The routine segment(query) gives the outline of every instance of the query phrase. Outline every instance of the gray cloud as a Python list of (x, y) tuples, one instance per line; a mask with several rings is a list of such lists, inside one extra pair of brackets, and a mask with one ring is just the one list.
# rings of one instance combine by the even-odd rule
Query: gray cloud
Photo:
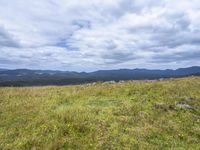
[(200, 50), (198, 46), (196, 45), (183, 45), (183, 46), (170, 49), (164, 53), (158, 52), (160, 53), (155, 53), (150, 61), (150, 62), (157, 63), (165, 63), (174, 62), (178, 63), (187, 62), (198, 62), (198, 61), (200, 57)]
[(143, 67), (150, 68), (174, 68), (193, 65), (200, 65), (200, 27), (200, 2), (197, 0), (173, 0), (175, 1), (162, 0), (158, 1), (154, 0), (108, 0), (104, 1), (100, 0), (83, 0), (85, 1), (75, 0), (71, 1), (67, 0), (60, 0), (56, 1), (48, 0), (39, 1), (25, 0), (16, 1), (6, 0), (0, 0), (0, 67), (17, 68), (24, 68), (57, 69), (68, 70), (89, 71), (98, 69), (135, 68)]
[(13, 38), (14, 37), (10, 34), (9, 34), (8, 30), (7, 32), (6, 29), (0, 26), (0, 47), (19, 47), (19, 44), (17, 40)]

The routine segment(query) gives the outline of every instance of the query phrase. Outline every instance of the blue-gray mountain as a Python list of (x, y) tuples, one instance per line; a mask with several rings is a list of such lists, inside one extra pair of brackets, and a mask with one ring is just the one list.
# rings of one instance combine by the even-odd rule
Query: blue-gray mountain
[(200, 76), (200, 67), (194, 66), (196, 67), (182, 68), (175, 70), (166, 69), (168, 70), (159, 70), (137, 69), (130, 69), (108, 70), (102, 70), (94, 72), (89, 73), (83, 72), (76, 72), (62, 71), (40, 70), (36, 70), (20, 69), (14, 70), (0, 69), (0, 86), (22, 86), (43, 85), (65, 85), (78, 84), (94, 82), (101, 81), (108, 81), (112, 80), (116, 81), (125, 80), (139, 80), (150, 79), (171, 78), (182, 77), (194, 75)]

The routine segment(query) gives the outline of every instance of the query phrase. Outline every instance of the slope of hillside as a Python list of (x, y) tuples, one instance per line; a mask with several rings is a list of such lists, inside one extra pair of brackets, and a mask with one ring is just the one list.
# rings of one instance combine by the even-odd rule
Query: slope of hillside
[(188, 77), (190, 78), (175, 79), (159, 81), (132, 81), (116, 83), (111, 82), (59, 87), (55, 86), (43, 87), (13, 88), (15, 87), (0, 88), (0, 149), (18, 149), (22, 150), (33, 149), (73, 149), (82, 150), (96, 149), (100, 150), (111, 149), (181, 149), (200, 149), (200, 77)]
[(186, 68), (182, 68), (174, 70), (166, 69), (168, 70), (159, 70), (137, 69), (130, 69), (108, 70), (102, 70), (94, 72), (87, 73), (85, 72), (77, 72), (61, 71), (39, 70), (29, 70), (25, 69), (9, 70), (0, 70), (0, 86), (17, 86), (48, 85), (70, 85), (95, 82), (100, 81), (109, 81), (113, 80), (117, 81), (124, 80), (141, 80), (150, 79), (169, 78), (184, 77), (194, 75), (198, 76), (200, 73), (200, 67), (196, 66), (197, 67), (193, 66), (193, 67)]

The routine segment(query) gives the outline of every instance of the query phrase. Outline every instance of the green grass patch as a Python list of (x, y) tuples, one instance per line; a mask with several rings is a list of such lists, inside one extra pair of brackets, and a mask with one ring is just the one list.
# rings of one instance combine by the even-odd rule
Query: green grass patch
[(181, 149), (192, 149), (200, 150), (200, 77), (189, 77), (187, 78), (175, 79), (160, 81), (129, 81), (121, 83), (109, 84), (100, 83), (88, 85), (62, 86), (32, 87), (17, 88), (11, 87), (0, 88), (0, 150), (18, 149), (23, 150), (32, 149), (36, 150), (72, 149), (82, 150), (96, 149), (100, 150), (111, 149), (115, 150), (144, 149)]

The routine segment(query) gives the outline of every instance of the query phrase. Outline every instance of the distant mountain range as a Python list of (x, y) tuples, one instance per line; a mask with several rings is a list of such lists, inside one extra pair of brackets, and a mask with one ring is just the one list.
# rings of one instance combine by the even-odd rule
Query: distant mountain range
[(0, 69), (0, 86), (22, 86), (43, 85), (65, 85), (78, 84), (94, 82), (101, 81), (108, 81), (115, 80), (113, 81), (128, 80), (140, 80), (151, 79), (149, 80), (164, 78), (173, 78), (189, 76), (194, 75), (196, 76), (200, 76), (200, 67), (196, 66), (195, 67), (183, 68), (182, 68), (175, 70), (168, 69), (166, 70), (159, 70), (137, 69), (130, 69), (108, 70), (102, 70), (94, 72), (89, 73), (83, 72), (76, 72), (62, 71), (40, 70), (36, 70), (20, 69), (14, 70)]

